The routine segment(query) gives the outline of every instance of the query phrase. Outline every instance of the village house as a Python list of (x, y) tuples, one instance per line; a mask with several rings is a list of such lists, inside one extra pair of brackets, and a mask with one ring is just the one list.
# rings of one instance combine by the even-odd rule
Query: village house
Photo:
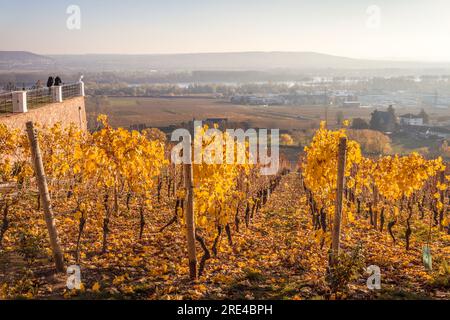
[(424, 121), (423, 117), (409, 113), (404, 115), (399, 116), (400, 121), (400, 125), (419, 126), (420, 126), (424, 125)]

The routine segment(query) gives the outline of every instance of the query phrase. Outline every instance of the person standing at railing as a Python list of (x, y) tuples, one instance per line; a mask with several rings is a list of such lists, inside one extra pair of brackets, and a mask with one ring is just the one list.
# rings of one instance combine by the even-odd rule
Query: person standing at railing
[(54, 80), (52, 76), (51, 75), (48, 79), (47, 83), (47, 87), (50, 88), (54, 85)]
[(55, 79), (54, 85), (56, 86), (60, 86), (62, 85), (62, 81), (60, 77), (58, 75)]

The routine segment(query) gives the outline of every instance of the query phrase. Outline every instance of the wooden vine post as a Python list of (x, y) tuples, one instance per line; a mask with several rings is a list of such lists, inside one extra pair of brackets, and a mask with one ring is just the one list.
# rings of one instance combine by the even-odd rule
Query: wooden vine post
[(196, 256), (195, 235), (194, 203), (193, 171), (192, 163), (184, 163), (183, 166), (184, 181), (184, 185), (186, 193), (185, 197), (185, 219), (187, 236), (188, 252), (189, 264), (190, 276), (191, 280), (197, 279), (197, 260)]
[(339, 255), (340, 245), (341, 219), (342, 215), (343, 201), (343, 195), (345, 179), (345, 174), (347, 141), (347, 137), (341, 137), (339, 143), (338, 156), (337, 189), (334, 220), (333, 224), (332, 239), (331, 264), (333, 267), (337, 261)]
[(177, 195), (177, 169), (176, 164), (173, 164), (173, 196), (176, 197)]
[[(444, 213), (447, 212), (446, 196), (446, 192), (444, 190), (440, 190), (440, 200), (443, 205), (443, 207), (440, 211), (439, 216), (439, 227), (440, 231), (443, 231), (444, 226), (443, 223), (444, 217)], [(445, 170), (443, 171), (441, 171), (439, 175), (439, 183), (445, 185), (446, 183)], [(450, 230), (449, 228), (449, 232), (450, 234)]]
[(373, 189), (373, 193), (374, 197), (373, 206), (372, 211), (373, 209), (373, 215), (372, 220), (373, 226), (376, 230), (378, 226), (378, 210), (379, 194), (378, 189), (374, 184)]
[(63, 254), (61, 249), (51, 204), (51, 201), (48, 189), (47, 180), (45, 174), (41, 153), (37, 137), (37, 133), (32, 122), (27, 122), (26, 127), (31, 149), (32, 160), (37, 181), (40, 197), (44, 211), (45, 220), (49, 235), (52, 252), (57, 272), (61, 273), (65, 272)]

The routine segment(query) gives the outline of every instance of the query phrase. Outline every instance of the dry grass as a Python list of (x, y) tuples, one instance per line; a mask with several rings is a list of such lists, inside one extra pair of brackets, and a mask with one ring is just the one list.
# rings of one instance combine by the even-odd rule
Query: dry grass
[[(321, 106), (254, 106), (234, 105), (225, 100), (201, 98), (109, 98), (110, 105), (103, 110), (109, 117), (112, 125), (127, 127), (133, 124), (145, 124), (152, 127), (164, 127), (190, 121), (194, 118), (199, 120), (210, 118), (227, 118), (233, 122), (247, 122), (251, 127), (270, 128), (278, 128), (287, 130), (317, 127), (320, 121), (325, 119), (325, 108)], [(336, 123), (336, 112), (343, 111), (345, 117), (360, 117), (369, 118), (372, 109), (344, 109), (330, 108), (328, 112), (328, 120), (332, 123)]]

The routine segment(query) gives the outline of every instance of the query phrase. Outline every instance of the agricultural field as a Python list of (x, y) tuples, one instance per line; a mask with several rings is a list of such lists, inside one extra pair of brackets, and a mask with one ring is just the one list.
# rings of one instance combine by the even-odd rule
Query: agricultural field
[[(321, 121), (328, 119), (328, 123), (332, 128), (336, 123), (336, 114), (342, 111), (344, 119), (362, 118), (369, 122), (373, 108), (345, 108), (329, 107), (327, 112), (325, 106), (311, 106), (265, 106), (235, 105), (226, 100), (206, 96), (200, 97), (192, 96), (190, 97), (173, 97), (157, 98), (135, 97), (108, 97), (103, 99), (91, 97), (87, 99), (87, 111), (107, 114), (110, 119), (111, 125), (118, 127), (126, 127), (137, 124), (145, 124), (150, 127), (164, 127), (189, 122), (193, 119), (226, 118), (231, 122), (246, 123), (251, 127), (260, 128), (278, 128), (282, 130), (289, 130), (318, 128)], [(441, 122), (450, 120), (448, 110), (444, 109), (427, 110), (431, 121)], [(408, 113), (418, 114), (421, 108), (406, 108), (396, 107), (396, 114), (400, 115)]]
[[(260, 128), (278, 128), (284, 130), (300, 129), (318, 127), (321, 120), (325, 120), (325, 108), (320, 106), (256, 106), (232, 105), (229, 101), (205, 97), (206, 98), (181, 98), (177, 97), (169, 98), (124, 98), (110, 97), (100, 105), (101, 112), (108, 115), (113, 126), (128, 127), (133, 124), (145, 124), (151, 127), (162, 127), (192, 121), (192, 119), (227, 118), (230, 122), (247, 123), (249, 127)], [(371, 109), (356, 109), (351, 111), (351, 116), (369, 118)], [(335, 123), (337, 109), (330, 108), (328, 114), (330, 123)], [(95, 110), (95, 101), (88, 99), (87, 106), (89, 112)], [(346, 111), (342, 110), (345, 116)]]
[[(327, 120), (328, 128), (339, 128), (337, 121), (338, 115), (344, 119), (351, 120), (355, 118), (361, 118), (369, 122), (374, 108), (343, 108), (319, 106), (263, 106), (235, 105), (226, 100), (214, 98), (206, 95), (201, 96), (191, 95), (193, 96), (156, 98), (136, 97), (88, 97), (87, 102), (87, 109), (89, 126), (92, 131), (96, 129), (96, 118), (99, 113), (108, 115), (112, 126), (128, 128), (133, 125), (142, 125), (160, 128), (166, 132), (170, 132), (175, 127), (184, 126), (195, 118), (197, 120), (204, 120), (210, 118), (226, 118), (231, 127), (244, 128), (278, 128), (283, 133), (288, 133), (293, 139), (294, 145), (289, 147), (283, 146), (283, 153), (287, 155), (291, 161), (295, 162), (302, 150), (311, 140), (321, 121)], [(389, 148), (393, 153), (406, 154), (413, 152), (419, 152), (427, 156), (431, 153), (431, 156), (440, 155), (439, 150), (442, 140), (435, 137), (427, 139), (406, 133), (394, 133), (389, 138)], [(448, 110), (435, 108), (427, 110), (431, 122), (438, 124), (446, 123), (448, 119)], [(395, 110), (397, 115), (410, 113), (417, 114), (422, 110), (418, 108), (403, 108), (397, 107)]]

